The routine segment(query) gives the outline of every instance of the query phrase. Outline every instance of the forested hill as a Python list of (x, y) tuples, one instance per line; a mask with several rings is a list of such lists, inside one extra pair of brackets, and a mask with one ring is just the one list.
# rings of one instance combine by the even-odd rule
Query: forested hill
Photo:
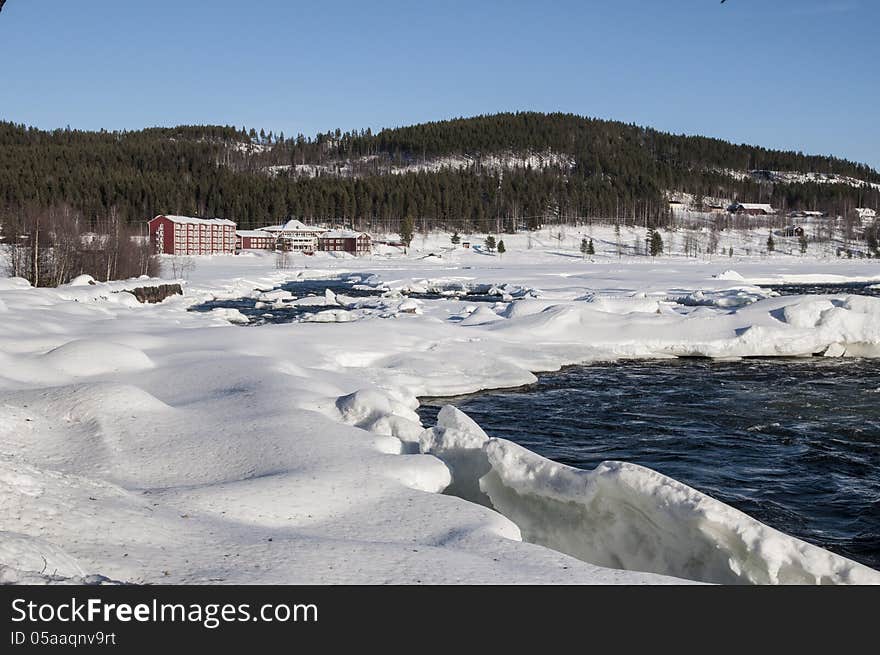
[(593, 218), (624, 219), (638, 217), (663, 223), (668, 212), (667, 193), (680, 192), (695, 197), (772, 203), (782, 209), (817, 209), (839, 215), (856, 206), (880, 206), (880, 174), (867, 166), (841, 159), (731, 144), (717, 139), (674, 135), (632, 125), (565, 114), (509, 113), (436, 122), (378, 131), (332, 132), (309, 138), (220, 126), (186, 126), (121, 132), (43, 131), (0, 121), (0, 213), (23, 213), (65, 205), (96, 225), (111, 212), (133, 223), (163, 212), (231, 218), (246, 228), (294, 216), (307, 221), (343, 223), (374, 230), (394, 229), (401, 216), (412, 215), (422, 228), (434, 225), (476, 230)]

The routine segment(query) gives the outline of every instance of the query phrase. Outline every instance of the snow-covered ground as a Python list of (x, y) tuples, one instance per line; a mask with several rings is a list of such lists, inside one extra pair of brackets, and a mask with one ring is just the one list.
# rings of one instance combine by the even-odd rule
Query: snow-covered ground
[[(457, 409), (443, 409), (437, 426), (422, 426), (415, 411), (418, 396), (441, 396), (533, 382), (535, 373), (574, 363), (618, 358), (690, 356), (880, 356), (880, 300), (858, 296), (774, 297), (755, 282), (880, 281), (880, 267), (875, 261), (778, 255), (700, 258), (619, 256), (612, 228), (572, 228), (530, 235), (504, 235), (506, 255), (451, 246), (448, 235), (417, 236), (407, 257), (392, 247), (373, 257), (291, 256), (292, 268), (278, 271), (270, 254), (196, 258), (183, 295), (147, 306), (118, 291), (144, 281), (34, 289), (18, 280), (0, 278), (0, 580), (12, 582), (257, 583), (661, 583), (689, 581), (770, 583), (879, 583), (880, 573), (780, 533), (674, 480), (630, 463), (606, 463), (592, 471), (573, 470), (487, 434)], [(233, 312), (187, 312), (192, 304), (215, 298), (255, 297), (287, 280), (338, 276), (387, 290), (377, 310), (363, 309), (364, 299), (331, 295), (306, 301), (323, 305), (334, 320), (242, 327)], [(474, 304), (458, 299), (414, 301), (397, 290), (460, 291), (471, 287), (497, 295), (499, 302)], [(585, 259), (577, 248), (589, 233), (599, 254)], [(261, 303), (286, 302), (286, 294), (261, 295)], [(644, 232), (623, 230), (624, 245)]]

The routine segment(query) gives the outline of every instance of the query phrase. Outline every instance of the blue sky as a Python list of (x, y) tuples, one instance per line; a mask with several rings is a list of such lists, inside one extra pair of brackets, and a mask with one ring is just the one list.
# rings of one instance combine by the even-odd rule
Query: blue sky
[(187, 123), (217, 123), (312, 135), (318, 131), (402, 125), (457, 116), (513, 110), (564, 111), (643, 124), (678, 133), (705, 134), (735, 141), (846, 157), (880, 167), (880, 75), (880, 3), (875, 0), (713, 0), (443, 1), (433, 2), (232, 0), (8, 0), (0, 16), (0, 118), (47, 128), (115, 129)]

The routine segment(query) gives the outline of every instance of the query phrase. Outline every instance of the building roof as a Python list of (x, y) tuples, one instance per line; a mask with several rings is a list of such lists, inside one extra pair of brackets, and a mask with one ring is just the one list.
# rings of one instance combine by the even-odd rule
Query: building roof
[(361, 232), (350, 230), (331, 230), (327, 231), (320, 235), (321, 238), (357, 238), (363, 235), (368, 236), (365, 232)]
[(303, 232), (320, 233), (325, 231), (325, 228), (306, 225), (300, 221), (292, 218), (283, 224), (277, 225), (267, 226), (260, 229), (270, 232)]
[(756, 203), (733, 203), (732, 207), (736, 208), (740, 208), (746, 210), (756, 210), (763, 211), (767, 213), (774, 213), (775, 211), (770, 204)]
[(159, 218), (166, 218), (174, 223), (185, 224), (203, 225), (205, 224), (230, 226), (235, 227), (237, 224), (230, 220), (217, 218), (206, 218), (190, 217), (171, 215), (159, 215), (150, 220), (150, 222)]
[(275, 235), (261, 229), (255, 230), (237, 230), (235, 235), (242, 237), (252, 237), (271, 238), (275, 238)]
[(862, 218), (867, 217), (876, 217), (876, 210), (869, 208), (855, 208), (855, 212)]

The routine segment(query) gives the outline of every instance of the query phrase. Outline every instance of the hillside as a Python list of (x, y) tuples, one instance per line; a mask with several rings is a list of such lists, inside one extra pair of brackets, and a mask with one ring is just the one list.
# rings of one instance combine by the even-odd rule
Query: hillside
[(404, 214), (415, 217), (420, 228), (440, 226), (479, 230), (500, 229), (590, 218), (666, 222), (668, 193), (769, 203), (784, 209), (814, 209), (842, 215), (855, 206), (880, 207), (880, 173), (867, 166), (838, 158), (777, 151), (702, 137), (674, 135), (638, 126), (565, 114), (511, 113), (435, 122), (378, 131), (332, 132), (311, 138), (216, 126), (186, 126), (125, 132), (44, 131), (0, 122), (0, 211), (8, 216), (66, 206), (95, 226), (112, 214), (132, 223), (161, 212), (227, 217), (247, 228), (289, 216), (311, 221), (346, 223), (369, 229), (393, 229)]

